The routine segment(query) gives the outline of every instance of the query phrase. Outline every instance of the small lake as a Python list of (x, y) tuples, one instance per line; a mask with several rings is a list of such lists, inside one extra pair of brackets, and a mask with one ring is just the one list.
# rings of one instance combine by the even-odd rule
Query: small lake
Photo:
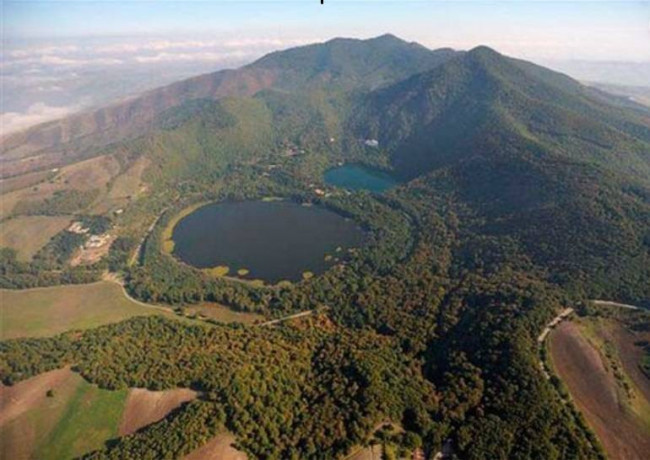
[(317, 206), (305, 206), (289, 201), (250, 201), (246, 202), (214, 203), (201, 207), (179, 221), (173, 230), (174, 255), (186, 263), (198, 268), (229, 267), (228, 276), (237, 276), (239, 270), (242, 278), (263, 280), (271, 284), (282, 280), (297, 281), (302, 279), (304, 272), (320, 274), (345, 257), (349, 248), (359, 247), (364, 242), (364, 233), (355, 222), (323, 207)]
[(324, 175), (325, 182), (329, 185), (355, 190), (367, 190), (376, 193), (380, 193), (397, 185), (398, 181), (388, 174), (382, 171), (355, 164), (347, 164), (339, 167), (332, 168), (326, 171)]

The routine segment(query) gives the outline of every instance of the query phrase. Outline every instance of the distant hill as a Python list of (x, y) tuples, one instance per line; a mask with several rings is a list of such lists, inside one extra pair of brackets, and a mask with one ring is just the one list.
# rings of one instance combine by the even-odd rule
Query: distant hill
[(586, 84), (591, 87), (600, 89), (608, 93), (620, 96), (640, 104), (650, 107), (650, 86), (631, 86), (594, 82), (587, 82)]

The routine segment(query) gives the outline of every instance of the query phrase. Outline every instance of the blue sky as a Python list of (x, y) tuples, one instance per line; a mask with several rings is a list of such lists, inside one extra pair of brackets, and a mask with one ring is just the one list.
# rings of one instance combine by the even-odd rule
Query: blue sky
[(650, 60), (650, 2), (601, 1), (595, 2), (510, 1), (506, 2), (482, 1), (377, 1), (326, 0), (322, 7), (318, 0), (268, 1), (236, 1), (214, 0), (194, 1), (84, 0), (64, 1), (3, 0), (4, 39), (120, 36), (176, 38), (180, 37), (238, 37), (242, 39), (319, 40), (339, 36), (369, 37), (387, 32), (434, 47), (470, 48), (479, 44), (487, 44), (509, 54), (530, 58), (579, 58), (601, 60)]

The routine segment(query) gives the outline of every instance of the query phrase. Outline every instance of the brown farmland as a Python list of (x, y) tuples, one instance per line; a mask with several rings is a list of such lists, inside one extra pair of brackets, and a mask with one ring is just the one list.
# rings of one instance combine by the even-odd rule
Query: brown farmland
[(235, 437), (231, 434), (226, 432), (220, 434), (213, 438), (200, 448), (185, 456), (183, 460), (245, 460), (248, 458), (246, 454), (234, 448), (232, 445), (235, 441)]
[(615, 378), (597, 349), (582, 335), (578, 326), (571, 322), (565, 322), (557, 327), (551, 335), (550, 348), (553, 365), (558, 375), (566, 385), (575, 403), (599, 438), (609, 458), (613, 460), (647, 460), (650, 449), (650, 434), (647, 427), (628, 408), (622, 392), (619, 388)]
[(127, 398), (126, 405), (119, 428), (119, 435), (122, 436), (133, 433), (143, 427), (156, 422), (164, 418), (167, 414), (181, 405), (196, 398), (197, 393), (188, 389), (178, 389), (162, 391), (151, 391), (144, 389), (137, 388), (130, 390)]

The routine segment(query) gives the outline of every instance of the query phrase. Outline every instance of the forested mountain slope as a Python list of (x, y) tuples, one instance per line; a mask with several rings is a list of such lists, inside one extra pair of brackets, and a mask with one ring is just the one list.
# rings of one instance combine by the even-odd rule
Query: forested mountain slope
[(638, 105), (628, 109), (618, 107), (616, 99), (597, 93), (564, 76), (526, 62), (510, 59), (484, 47), (479, 47), (432, 70), (371, 93), (354, 116), (354, 126), (359, 135), (378, 138), (397, 172), (433, 189), (436, 194), (446, 193), (467, 207), (472, 225), (466, 229), (485, 237), (509, 237), (516, 248), (545, 270), (552, 281), (590, 287), (592, 295), (643, 301), (650, 296), (647, 283), (650, 263), (650, 112)]
[(407, 177), (414, 177), (434, 167), (445, 166), (477, 155), (492, 156), (508, 156), (523, 155), (540, 158), (555, 156), (559, 159), (589, 162), (646, 180), (650, 175), (650, 111), (641, 106), (625, 109), (616, 106), (617, 98), (603, 96), (565, 76), (526, 62), (505, 57), (486, 47), (478, 47), (430, 71), (419, 74), (391, 86), (370, 93), (355, 119), (357, 132), (377, 139), (390, 152), (396, 169)]

